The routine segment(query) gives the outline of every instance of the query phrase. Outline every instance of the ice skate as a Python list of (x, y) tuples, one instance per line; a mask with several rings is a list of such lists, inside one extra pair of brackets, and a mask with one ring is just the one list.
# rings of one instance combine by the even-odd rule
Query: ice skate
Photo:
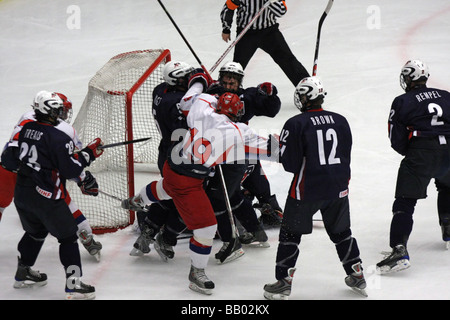
[(156, 237), (154, 244), (154, 247), (157, 252), (162, 259), (167, 262), (169, 259), (173, 259), (174, 255), (174, 251), (172, 246), (168, 244), (164, 241), (163, 236), (161, 232), (159, 232)]
[(130, 256), (141, 256), (145, 254), (147, 254), (151, 251), (150, 246), (155, 241), (153, 237), (155, 234), (156, 230), (152, 228), (145, 223), (143, 223), (141, 229), (141, 233), (134, 244), (133, 243), (133, 248), (130, 252)]
[(189, 282), (190, 280), (189, 288), (194, 291), (204, 294), (209, 295), (211, 295), (215, 286), (213, 282), (206, 276), (205, 271), (204, 269), (200, 269), (195, 267), (191, 265), (191, 267), (189, 275)]
[(68, 278), (70, 279), (66, 280), (70, 283), (65, 287), (66, 296), (66, 300), (90, 300), (95, 299), (95, 288), (92, 286), (85, 284), (78, 279), (77, 280)]
[(355, 271), (349, 275), (345, 278), (345, 282), (351, 289), (365, 297), (369, 297), (365, 289), (367, 286), (363, 273), (361, 265), (361, 263), (359, 262), (353, 265), (352, 264), (352, 269)]
[(292, 283), (293, 278), (296, 268), (289, 268), (288, 271), (288, 276), (274, 283), (270, 284), (266, 284), (264, 287), (264, 297), (269, 300), (287, 300), (291, 293)]
[(85, 248), (89, 253), (91, 255), (96, 258), (97, 261), (100, 261), (100, 255), (102, 247), (101, 243), (94, 240), (92, 234), (88, 234), (86, 230), (81, 230), (78, 236), (81, 242)]
[(239, 237), (240, 242), (244, 245), (252, 247), (257, 247), (266, 248), (270, 247), (270, 245), (268, 241), (268, 238), (266, 233), (262, 227), (259, 227), (257, 231), (251, 232), (245, 232), (240, 236)]
[(38, 287), (43, 286), (47, 284), (47, 275), (38, 271), (32, 270), (31, 267), (24, 265), (19, 258), (18, 261), (18, 265), (17, 270), (15, 276), (15, 282), (13, 287), (17, 289), (23, 288)]
[[(239, 258), (245, 254), (245, 252), (242, 248), (242, 246), (238, 238), (236, 238), (229, 242), (223, 242), (223, 244), (220, 250), (215, 255), (216, 262), (219, 264), (224, 264), (235, 260)], [(230, 245), (234, 246), (231, 249)]]
[(377, 271), (381, 274), (385, 274), (399, 271), (404, 270), (410, 267), (409, 255), (404, 245), (398, 245), (393, 248), (392, 253), (388, 253), (387, 257), (376, 265)]

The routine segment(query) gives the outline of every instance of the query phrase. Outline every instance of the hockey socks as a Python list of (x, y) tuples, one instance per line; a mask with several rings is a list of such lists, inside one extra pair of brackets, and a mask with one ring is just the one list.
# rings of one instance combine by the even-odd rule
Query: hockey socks
[(143, 188), (141, 190), (139, 194), (142, 198), (144, 204), (149, 205), (152, 203), (158, 202), (162, 200), (168, 200), (172, 198), (166, 193), (166, 192), (163, 187), (163, 178), (161, 178), (161, 179), (157, 181), (153, 181)]

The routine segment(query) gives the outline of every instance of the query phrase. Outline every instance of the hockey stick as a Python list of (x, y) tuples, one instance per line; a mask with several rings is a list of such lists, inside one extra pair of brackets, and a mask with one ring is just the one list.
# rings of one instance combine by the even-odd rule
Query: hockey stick
[(230, 45), (218, 60), (210, 69), (210, 73), (212, 73), (223, 60), (226, 56), (236, 45), (245, 34), (250, 28), (256, 20), (270, 4), (277, 1), (278, 0), (268, 0), (263, 6), (239, 34), (236, 38)]
[(314, 64), (312, 74), (314, 76), (316, 76), (317, 72), (318, 59), (319, 49), (320, 38), (322, 26), (324, 22), (324, 21), (328, 14), (334, 2), (334, 0), (329, 0), (329, 1), (326, 8), (321, 17), (318, 24), (318, 31), (316, 41), (315, 53), (314, 60)]
[(231, 237), (231, 239), (228, 246), (224, 251), (220, 259), (220, 262), (223, 263), (227, 257), (231, 254), (237, 240), (237, 229), (235, 224), (231, 206), (225, 181), (221, 165), (218, 165), (217, 167), (220, 175), (223, 192), (227, 210), (229, 217), (232, 232)]
[(192, 53), (197, 61), (200, 65), (203, 70), (207, 73), (208, 73), (207, 70), (201, 62), (200, 60), (187, 40), (172, 17), (163, 4), (161, 0), (158, 0), (158, 2), (161, 6), (162, 8), (165, 12), (168, 17), (171, 21), (174, 26)]
[(144, 138), (133, 140), (126, 141), (120, 142), (104, 145), (99, 146), (98, 149), (104, 149), (119, 146), (135, 143), (145, 141), (151, 139), (151, 137), (147, 137), (149, 138)]
[(102, 190), (98, 189), (98, 192), (111, 198), (117, 200), (121, 202), (124, 200), (118, 197), (108, 193)]

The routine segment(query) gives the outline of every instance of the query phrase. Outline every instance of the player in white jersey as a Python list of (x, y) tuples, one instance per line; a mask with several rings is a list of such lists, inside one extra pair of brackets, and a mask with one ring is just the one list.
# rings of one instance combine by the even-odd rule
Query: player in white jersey
[[(205, 272), (217, 228), (217, 223), (212, 206), (204, 189), (204, 180), (214, 173), (214, 167), (223, 163), (234, 163), (245, 160), (262, 158), (272, 160), (276, 160), (278, 156), (278, 140), (271, 136), (267, 139), (260, 136), (244, 123), (235, 123), (234, 119), (244, 111), (244, 105), (237, 95), (228, 93), (222, 94), (218, 100), (215, 96), (203, 93), (209, 85), (208, 77), (201, 72), (191, 76), (189, 89), (180, 103), (180, 109), (186, 116), (189, 130), (178, 131), (178, 137), (183, 139), (172, 150), (163, 169), (163, 177), (158, 181), (154, 181), (142, 188), (139, 194), (123, 201), (122, 207), (126, 209), (142, 210), (146, 205), (165, 199), (172, 198), (183, 220), (188, 228), (193, 231), (193, 236), (190, 240), (191, 269), (189, 274), (190, 288), (195, 291), (206, 294), (211, 294), (215, 284), (206, 276)], [(271, 150), (275, 151), (271, 158)]]

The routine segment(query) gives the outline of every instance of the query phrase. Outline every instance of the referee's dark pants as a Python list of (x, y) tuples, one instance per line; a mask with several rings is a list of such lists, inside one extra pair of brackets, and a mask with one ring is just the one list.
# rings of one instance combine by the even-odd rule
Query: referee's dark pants
[[(239, 62), (242, 66), (245, 69), (257, 49), (260, 48), (271, 56), (275, 63), (277, 63), (295, 87), (303, 78), (311, 76), (305, 68), (294, 55), (290, 49), (284, 37), (279, 29), (279, 25), (277, 24), (272, 26), (261, 30), (254, 30), (250, 29), (246, 33), (236, 45), (234, 52), (234, 62)], [(237, 29), (238, 34), (242, 31), (242, 27)]]

